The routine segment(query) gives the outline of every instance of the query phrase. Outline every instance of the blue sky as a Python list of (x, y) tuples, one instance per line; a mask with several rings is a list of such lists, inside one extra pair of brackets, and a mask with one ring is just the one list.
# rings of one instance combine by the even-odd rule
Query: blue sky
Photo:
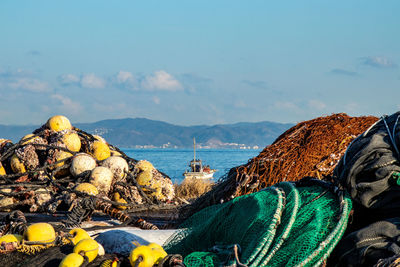
[(54, 114), (64, 114), (73, 122), (89, 122), (112, 118), (143, 117), (183, 125), (231, 123), (242, 121), (258, 121), (297, 122), (332, 113), (345, 112), (352, 116), (392, 114), (400, 109), (400, 17), (400, 1), (323, 1), (236, 1), (230, 0), (166, 1), (20, 1), (2, 0), (0, 6), (0, 124), (41, 124)]

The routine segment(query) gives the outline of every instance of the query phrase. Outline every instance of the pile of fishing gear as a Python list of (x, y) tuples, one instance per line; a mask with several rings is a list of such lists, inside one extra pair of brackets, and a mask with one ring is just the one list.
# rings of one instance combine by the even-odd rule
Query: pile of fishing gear
[(129, 212), (160, 206), (171, 201), (174, 197), (174, 187), (168, 176), (154, 168), (152, 164), (145, 160), (138, 161), (129, 157), (116, 147), (107, 143), (101, 136), (91, 134), (72, 126), (68, 119), (63, 116), (53, 116), (43, 126), (22, 138), (18, 143), (14, 144), (9, 140), (0, 139), (0, 211), (4, 212), (18, 210), (25, 212), (46, 213), (69, 212), (65, 225), (69, 227), (77, 226), (86, 219), (96, 210), (103, 212), (123, 222), (131, 221)]
[(339, 113), (302, 122), (287, 130), (274, 141), (274, 143), (268, 146), (257, 156), (251, 159), (246, 164), (232, 168), (226, 176), (210, 191), (199, 198), (189, 206), (185, 207), (181, 211), (183, 217), (192, 215), (195, 212), (208, 206), (231, 200), (236, 197), (258, 191), (279, 182), (286, 181), (296, 181), (304, 177), (310, 176), (320, 179), (332, 175), (333, 171), (340, 159), (344, 154), (348, 146), (358, 135), (362, 133), (375, 122), (379, 119), (373, 116), (351, 117), (344, 113)]
[(228, 202), (203, 209), (184, 222), (177, 233), (163, 246), (168, 253), (183, 255), (186, 266), (299, 266), (317, 266), (322, 264), (327, 258), (345, 231), (351, 207), (351, 199), (331, 183), (309, 178), (305, 178), (295, 183), (283, 182), (267, 188), (256, 193), (238, 197)]
[[(18, 262), (31, 266), (29, 259), (36, 266), (162, 266), (243, 266), (400, 266), (400, 111), (390, 116), (376, 117), (350, 117), (345, 114), (336, 114), (300, 123), (282, 134), (275, 142), (246, 164), (234, 168), (210, 191), (190, 204), (181, 207), (177, 214), (182, 223), (164, 245), (138, 245), (128, 256), (101, 253), (101, 244), (92, 242), (90, 237), (85, 239), (85, 246), (74, 243), (82, 221), (91, 216), (93, 210), (100, 210), (123, 222), (146, 229), (157, 229), (156, 226), (130, 215), (125, 211), (138, 212), (172, 201), (174, 190), (163, 184), (168, 178), (147, 162), (139, 162), (98, 138), (73, 127), (57, 131), (50, 120), (42, 127), (16, 144), (7, 141), (0, 142), (0, 196), (0, 210), (20, 208), (25, 211), (43, 211), (47, 212), (71, 209), (63, 223), (55, 225), (51, 236), (36, 240), (37, 234), (29, 234), (29, 230), (39, 226), (29, 225), (21, 212), (13, 211), (0, 221), (0, 264), (10, 265), (14, 255)], [(123, 158), (128, 167), (116, 173), (104, 163), (111, 157)], [(112, 173), (112, 179), (95, 179), (95, 168), (106, 166)], [(77, 134), (81, 145), (78, 150), (71, 149), (66, 138), (67, 134)], [(83, 167), (74, 166), (74, 159), (85, 156)], [(78, 265), (61, 265), (71, 259), (78, 260)], [(102, 147), (108, 147), (110, 155), (103, 159)], [(93, 168), (85, 169), (90, 163), (89, 156), (95, 163)], [(91, 256), (92, 251), (97, 251), (96, 258)]]
[(365, 266), (369, 265), (384, 266), (398, 266), (400, 261), (400, 174), (399, 148), (400, 140), (399, 129), (400, 111), (390, 116), (384, 116), (355, 140), (349, 147), (334, 171), (335, 176), (341, 184), (350, 194), (354, 202), (354, 208), (353, 221), (348, 234), (342, 241), (335, 252), (335, 257), (338, 261), (337, 266)]

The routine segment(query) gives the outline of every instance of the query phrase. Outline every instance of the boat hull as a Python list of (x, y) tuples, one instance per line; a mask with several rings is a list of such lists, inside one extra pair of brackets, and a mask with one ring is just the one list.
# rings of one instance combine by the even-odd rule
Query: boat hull
[(212, 179), (213, 177), (214, 172), (185, 172), (184, 175), (185, 178), (202, 179)]

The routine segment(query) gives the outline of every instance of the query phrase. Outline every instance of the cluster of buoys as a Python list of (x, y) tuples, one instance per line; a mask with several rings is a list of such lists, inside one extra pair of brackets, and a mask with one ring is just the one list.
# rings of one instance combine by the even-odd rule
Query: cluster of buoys
[(143, 267), (150, 267), (159, 264), (161, 260), (162, 260), (168, 255), (163, 248), (163, 247), (156, 243), (151, 243), (147, 245), (140, 245), (131, 251), (129, 258), (129, 260), (132, 266)]
[[(117, 208), (124, 209), (127, 203), (143, 204), (143, 197), (135, 187), (140, 186), (142, 191), (151, 199), (161, 202), (171, 201), (174, 197), (174, 188), (170, 179), (156, 170), (150, 162), (143, 160), (138, 162), (128, 157), (118, 149), (108, 144), (103, 137), (89, 134), (72, 126), (68, 118), (61, 115), (50, 117), (42, 127), (23, 137), (17, 144), (13, 144), (10, 140), (0, 139), (0, 177), (11, 175), (14, 183), (43, 181), (47, 179), (62, 183), (67, 188), (94, 196), (100, 196), (121, 203)], [(60, 194), (60, 188), (48, 187), (45, 192), (41, 188), (32, 190), (34, 195), (40, 190), (40, 197), (36, 197), (29, 204), (31, 212), (41, 211), (45, 212), (50, 211), (43, 207), (53, 200), (55, 195)], [(14, 187), (0, 189), (0, 208), (22, 200), (10, 195)], [(130, 194), (125, 192), (126, 186), (121, 187), (121, 183), (127, 183), (127, 173), (137, 180), (135, 184), (130, 184)], [(64, 181), (66, 177), (71, 178), (66, 184)]]
[(90, 237), (90, 235), (84, 230), (80, 228), (75, 228), (70, 231), (69, 234), (72, 235), (71, 241), (74, 246), (73, 252), (67, 255), (60, 263), (59, 267), (77, 267), (81, 266), (84, 262), (86, 257), (88, 262), (92, 262), (97, 256), (101, 256), (105, 254), (103, 246)]

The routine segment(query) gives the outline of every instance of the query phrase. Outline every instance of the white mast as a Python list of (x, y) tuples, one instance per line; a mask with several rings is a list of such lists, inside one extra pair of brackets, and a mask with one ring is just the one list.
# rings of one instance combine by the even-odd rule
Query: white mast
[(194, 163), (196, 161), (196, 157), (195, 144), (195, 138), (193, 138), (194, 152)]

